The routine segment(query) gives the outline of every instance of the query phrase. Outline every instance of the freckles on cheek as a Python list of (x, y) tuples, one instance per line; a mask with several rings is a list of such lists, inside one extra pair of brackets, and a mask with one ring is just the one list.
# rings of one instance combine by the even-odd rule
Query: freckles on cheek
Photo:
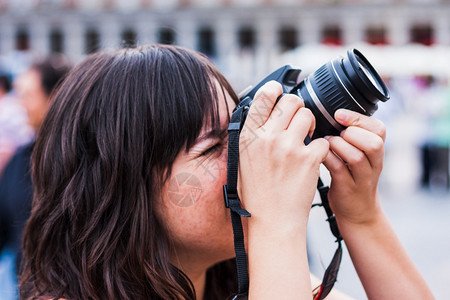
[(180, 173), (174, 176), (169, 180), (167, 190), (167, 194), (168, 198), (171, 202), (177, 206), (182, 207), (189, 207), (195, 204), (200, 198), (203, 192), (202, 184), (198, 177), (194, 174), (185, 172), (186, 173)]
[(199, 176), (202, 176), (202, 179), (210, 184), (216, 184), (221, 185), (225, 184), (226, 180), (225, 181), (227, 170), (227, 155), (223, 154), (218, 157), (204, 162), (199, 164), (198, 167), (199, 172)]

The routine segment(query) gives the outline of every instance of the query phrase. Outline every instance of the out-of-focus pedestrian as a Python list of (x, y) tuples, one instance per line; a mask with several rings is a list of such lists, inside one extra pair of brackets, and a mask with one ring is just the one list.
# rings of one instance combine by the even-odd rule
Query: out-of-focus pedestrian
[[(3, 276), (13, 274), (17, 274), (21, 259), (21, 244), (23, 228), (30, 213), (31, 202), (33, 192), (30, 174), (30, 158), (34, 144), (34, 140), (18, 148), (6, 166), (0, 179), (0, 254), (3, 250), (13, 256), (14, 264), (11, 264), (14, 270), (3, 270), (10, 273)], [(67, 72), (69, 68), (67, 60), (64, 56), (56, 55), (52, 55), (47, 58), (32, 65), (28, 71), (18, 77), (14, 84), (14, 88), (21, 103), (25, 109), (27, 114), (29, 125), (37, 132), (50, 105), (51, 93)], [(17, 282), (15, 285), (13, 293), (17, 295)], [(0, 298), (4, 299), (1, 294)]]
[(28, 124), (25, 110), (18, 102), (11, 92), (12, 88), (11, 77), (3, 73), (0, 77), (0, 174), (7, 163), (16, 150), (18, 146), (25, 144), (31, 140), (33, 132), (31, 128)]

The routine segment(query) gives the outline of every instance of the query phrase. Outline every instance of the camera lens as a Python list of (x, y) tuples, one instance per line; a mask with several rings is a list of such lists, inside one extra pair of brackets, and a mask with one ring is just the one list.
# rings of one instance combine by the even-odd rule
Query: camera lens
[(383, 93), (383, 88), (380, 84), (379, 82), (371, 71), (365, 65), (358, 57), (357, 59), (359, 66), (362, 70), (368, 79), (369, 79), (373, 86), (377, 88), (379, 92)]
[(336, 122), (334, 118), (334, 113), (341, 108), (349, 109), (370, 116), (378, 109), (377, 101), (385, 101), (389, 99), (389, 92), (386, 86), (376, 71), (364, 56), (357, 49), (352, 49), (347, 52), (347, 57), (344, 58), (340, 57), (327, 63), (311, 74), (295, 88), (292, 92), (297, 93), (304, 99), (305, 106), (311, 109), (316, 118), (316, 130), (312, 138), (322, 137), (328, 135), (336, 135), (345, 128)]

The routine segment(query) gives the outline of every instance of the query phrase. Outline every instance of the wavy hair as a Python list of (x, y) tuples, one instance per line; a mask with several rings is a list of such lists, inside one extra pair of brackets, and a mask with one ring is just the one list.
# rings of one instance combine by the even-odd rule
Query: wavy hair
[[(27, 299), (44, 297), (74, 299), (195, 299), (195, 291), (189, 278), (169, 262), (171, 242), (162, 220), (158, 219), (155, 210), (155, 202), (178, 154), (183, 149), (190, 149), (204, 125), (219, 126), (218, 93), (228, 92), (237, 103), (237, 98), (230, 85), (207, 58), (195, 52), (176, 46), (155, 45), (93, 54), (73, 69), (54, 96), (52, 105), (38, 135), (32, 158), (32, 174), (34, 185), (34, 193), (31, 216), (26, 226), (23, 243), (24, 263), (21, 279), (21, 297)], [(228, 297), (236, 288), (234, 264), (231, 260), (208, 269), (205, 299), (219, 299)], [(223, 90), (216, 89), (216, 80)]]

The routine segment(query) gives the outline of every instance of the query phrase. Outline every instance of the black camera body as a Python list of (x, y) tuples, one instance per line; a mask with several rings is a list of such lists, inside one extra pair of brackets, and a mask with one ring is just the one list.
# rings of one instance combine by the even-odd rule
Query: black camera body
[(386, 101), (390, 98), (388, 89), (379, 75), (366, 58), (357, 49), (349, 49), (346, 58), (339, 57), (325, 64), (303, 80), (299, 82), (300, 69), (287, 65), (276, 70), (265, 78), (249, 91), (244, 93), (235, 111), (242, 111), (244, 119), (241, 124), (243, 124), (249, 108), (258, 89), (267, 82), (273, 80), (278, 82), (282, 85), (283, 93), (289, 93), (297, 95), (303, 99), (305, 106), (311, 110), (316, 119), (316, 129), (311, 139), (331, 135), (338, 135), (344, 128), (334, 118), (334, 114), (339, 108), (349, 109), (370, 116), (378, 109), (377, 101)]

